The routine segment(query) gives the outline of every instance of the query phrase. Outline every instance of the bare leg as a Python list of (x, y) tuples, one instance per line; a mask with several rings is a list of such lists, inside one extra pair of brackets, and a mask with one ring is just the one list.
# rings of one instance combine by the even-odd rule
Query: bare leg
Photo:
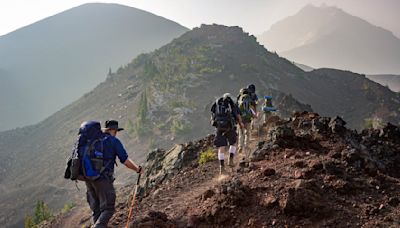
[(222, 174), (223, 173), (225, 168), (224, 165), (224, 159), (225, 147), (219, 147), (218, 150), (218, 158), (220, 165), (220, 174)]
[(231, 145), (229, 148), (229, 160), (228, 165), (232, 167), (233, 167), (234, 164), (233, 163), (234, 157), (236, 152), (236, 148), (237, 149), (235, 145)]

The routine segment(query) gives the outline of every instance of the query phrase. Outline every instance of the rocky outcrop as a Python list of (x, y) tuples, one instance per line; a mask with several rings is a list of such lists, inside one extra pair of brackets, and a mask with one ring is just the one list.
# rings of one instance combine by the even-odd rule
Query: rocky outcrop
[(189, 166), (196, 166), (198, 157), (201, 152), (206, 150), (211, 147), (214, 137), (213, 135), (210, 135), (204, 139), (199, 140), (195, 142), (190, 142), (186, 144), (182, 144), (176, 145), (171, 149), (167, 151), (161, 149), (157, 149), (150, 152), (147, 157), (145, 166), (146, 168), (144, 189), (147, 190), (151, 189), (152, 187), (160, 185), (163, 181), (177, 174), (183, 168)]

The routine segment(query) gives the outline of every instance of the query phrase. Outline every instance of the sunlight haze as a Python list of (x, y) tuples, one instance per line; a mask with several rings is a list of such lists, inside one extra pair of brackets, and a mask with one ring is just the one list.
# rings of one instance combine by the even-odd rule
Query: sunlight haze
[[(257, 35), (267, 31), (272, 24), (286, 17), (294, 14), (301, 8), (310, 3), (318, 5), (324, 3), (328, 5), (338, 6), (351, 14), (365, 19), (371, 23), (387, 29), (391, 31), (400, 38), (400, 26), (396, 22), (400, 21), (400, 14), (398, 14), (400, 7), (400, 1), (392, 0), (376, 1), (378, 0), (355, 0), (351, 1), (339, 0), (299, 0), (295, 1), (291, 0), (254, 0), (250, 1), (238, 0), (205, 0), (201, 1), (187, 0), (171, 0), (167, 1), (157, 0), (125, 0), (103, 1), (73, 0), (46, 0), (28, 1), (16, 0), (14, 1), (1, 1), (0, 6), (0, 35), (4, 35), (17, 29), (76, 6), (83, 4), (92, 2), (115, 3), (126, 5), (144, 10), (149, 12), (175, 21), (186, 27), (191, 28), (196, 27), (203, 23), (215, 23), (229, 25), (237, 25), (243, 27), (246, 31)], [(385, 12), (385, 14), (377, 13), (379, 12)]]

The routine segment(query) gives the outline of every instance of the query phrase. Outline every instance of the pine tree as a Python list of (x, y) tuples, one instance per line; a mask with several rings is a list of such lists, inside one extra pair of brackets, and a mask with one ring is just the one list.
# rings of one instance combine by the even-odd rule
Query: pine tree
[(52, 214), (49, 209), (47, 205), (48, 204), (45, 204), (43, 200), (38, 200), (35, 209), (33, 219), (34, 224), (38, 224), (52, 217)]
[(128, 118), (127, 126), (127, 130), (128, 134), (133, 134), (134, 132), (135, 131), (133, 122), (129, 119)]
[(140, 98), (139, 104), (139, 108), (137, 111), (137, 116), (135, 130), (137, 134), (139, 137), (144, 135), (146, 132), (146, 125), (147, 121), (148, 107), (146, 91), (144, 92), (143, 92)]

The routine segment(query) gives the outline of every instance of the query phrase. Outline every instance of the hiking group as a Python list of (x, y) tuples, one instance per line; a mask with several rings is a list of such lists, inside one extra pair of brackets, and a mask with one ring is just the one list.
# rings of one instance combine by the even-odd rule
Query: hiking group
[[(258, 97), (256, 94), (256, 90), (255, 85), (251, 84), (247, 87), (241, 89), (237, 98), (236, 102), (234, 102), (229, 93), (226, 93), (215, 101), (211, 108), (211, 123), (216, 129), (214, 144), (217, 149), (219, 164), (220, 162), (220, 174), (225, 173), (225, 152), (228, 147), (229, 156), (228, 165), (231, 167), (235, 166), (233, 162), (236, 152), (244, 154), (244, 160), (249, 156), (249, 144), (252, 130), (254, 127), (256, 119), (259, 117), (258, 106)], [(276, 110), (272, 105), (272, 96), (265, 96), (264, 99), (265, 99), (263, 107), (263, 124), (265, 124), (271, 112)]]
[[(128, 227), (134, 204), (136, 194), (143, 169), (128, 158), (128, 155), (121, 142), (115, 135), (124, 128), (119, 128), (117, 120), (109, 120), (105, 122), (105, 126), (102, 130), (100, 122), (94, 121), (83, 122), (79, 129), (78, 137), (73, 150), (72, 155), (68, 161), (64, 177), (75, 181), (79, 180), (84, 181), (87, 189), (87, 201), (92, 211), (92, 227), (98, 228), (103, 227), (107, 227), (108, 223), (115, 211), (116, 193), (113, 184), (114, 180), (114, 165), (116, 165), (116, 158), (128, 168), (136, 171), (139, 175), (134, 193), (127, 221), (126, 227)], [(255, 120), (259, 115), (257, 107), (258, 103), (258, 99), (255, 86), (252, 84), (247, 87), (240, 90), (235, 103), (228, 92), (214, 102), (211, 109), (212, 117), (212, 124), (216, 129), (214, 144), (218, 150), (218, 158), (220, 165), (220, 174), (225, 173), (225, 166), (224, 162), (225, 150), (228, 149), (229, 155), (228, 166), (234, 167), (233, 159), (237, 151), (244, 154), (249, 150), (248, 145)], [(269, 114), (274, 109), (272, 106), (271, 97), (266, 96), (263, 108), (264, 114), (264, 122), (266, 121)]]

